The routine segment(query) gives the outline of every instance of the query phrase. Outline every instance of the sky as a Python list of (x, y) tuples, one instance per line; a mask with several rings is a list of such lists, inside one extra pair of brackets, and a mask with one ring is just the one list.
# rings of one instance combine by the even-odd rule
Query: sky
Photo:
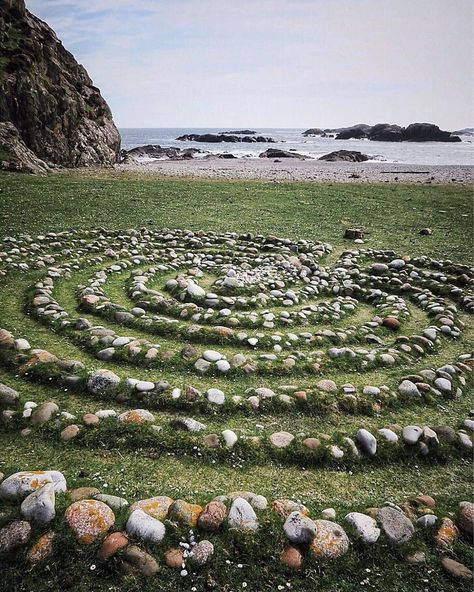
[(26, 0), (27, 8), (50, 25), (66, 47), (87, 70), (109, 104), (118, 127), (288, 127), (292, 128), (337, 127), (359, 123), (396, 123), (402, 125), (420, 121), (436, 123), (444, 129), (453, 130), (474, 125), (473, 58), (473, 4), (470, 0)]

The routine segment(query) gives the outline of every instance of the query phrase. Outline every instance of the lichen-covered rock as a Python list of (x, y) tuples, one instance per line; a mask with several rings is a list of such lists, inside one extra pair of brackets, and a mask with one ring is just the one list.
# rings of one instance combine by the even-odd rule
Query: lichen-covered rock
[(120, 377), (110, 370), (104, 369), (100, 369), (91, 373), (87, 382), (87, 388), (90, 393), (95, 395), (109, 391), (117, 387), (120, 383)]
[(1, 160), (7, 163), (3, 168), (33, 172), (44, 172), (47, 168), (46, 162), (69, 167), (111, 164), (117, 161), (120, 147), (120, 136), (112, 120), (110, 109), (89, 77), (86, 71), (63, 46), (49, 26), (26, 10), (24, 0), (10, 0), (0, 5), (0, 58), (3, 74), (0, 80), (0, 121), (9, 122), (17, 133), (2, 124), (5, 148)]
[(298, 512), (305, 516), (309, 516), (309, 509), (302, 504), (293, 501), (288, 499), (279, 499), (272, 502), (272, 509), (279, 515), (284, 518), (287, 518), (290, 514), (294, 512)]
[(16, 473), (5, 479), (0, 485), (0, 498), (14, 500), (20, 500), (30, 493), (36, 490), (46, 483), (53, 483), (55, 493), (65, 492), (67, 490), (65, 476), (59, 471), (26, 471)]
[(174, 500), (172, 498), (165, 496), (157, 496), (135, 502), (130, 508), (130, 513), (138, 509), (142, 510), (142, 511), (159, 520), (163, 520), (167, 517), (169, 509)]
[(31, 534), (31, 526), (27, 521), (15, 520), (0, 529), (0, 554), (7, 553), (19, 547), (26, 545), (30, 538)]
[(459, 536), (459, 530), (451, 519), (445, 516), (442, 521), (441, 525), (437, 532), (435, 536), (435, 544), (438, 549), (443, 551), (451, 548), (453, 544)]
[(198, 519), (198, 524), (199, 528), (208, 532), (217, 532), (224, 520), (227, 514), (227, 510), (225, 505), (223, 502), (214, 500), (207, 504)]
[(474, 503), (465, 501), (464, 501), (459, 504), (458, 523), (462, 531), (468, 538), (472, 542), (474, 535)]
[(72, 503), (66, 510), (65, 515), (66, 521), (80, 541), (86, 544), (90, 544), (103, 535), (112, 527), (115, 521), (115, 517), (113, 511), (104, 503), (96, 500), (88, 499)]
[(313, 556), (317, 558), (335, 559), (345, 554), (349, 548), (349, 540), (344, 530), (339, 524), (325, 520), (314, 520), (315, 528), (315, 535), (310, 545), (310, 550)]
[(118, 416), (118, 420), (123, 423), (142, 424), (156, 421), (153, 414), (147, 410), (143, 409), (134, 409), (123, 413)]
[(206, 564), (212, 556), (214, 552), (214, 545), (210, 541), (206, 540), (200, 540), (192, 549), (189, 554), (189, 559), (194, 562), (201, 566)]
[(27, 554), (27, 560), (33, 563), (38, 563), (45, 560), (52, 555), (53, 551), (53, 542), (56, 534), (52, 531), (50, 531), (40, 536), (34, 545), (30, 548)]
[(160, 543), (164, 538), (166, 531), (164, 524), (159, 520), (146, 513), (140, 509), (136, 509), (129, 516), (125, 529), (127, 534), (140, 540), (156, 543)]
[(21, 505), (21, 514), (26, 520), (38, 522), (40, 524), (46, 524), (55, 518), (55, 492), (53, 483), (45, 483), (43, 486), (30, 494), (24, 499)]
[(168, 514), (168, 519), (179, 524), (187, 526), (192, 528), (196, 525), (200, 514), (203, 509), (200, 505), (189, 503), (183, 500), (177, 500), (169, 507)]

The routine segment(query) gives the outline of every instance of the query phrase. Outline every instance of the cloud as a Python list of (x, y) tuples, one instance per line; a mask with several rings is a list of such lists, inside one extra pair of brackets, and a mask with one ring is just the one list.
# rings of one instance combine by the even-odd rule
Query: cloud
[(405, 122), (429, 118), (446, 127), (470, 126), (473, 119), (472, 58), (472, 5), (468, 0), (337, 0), (165, 0), (91, 0), (84, 2), (69, 0), (27, 0), (28, 8), (50, 24), (67, 47), (86, 68), (109, 102), (119, 126), (200, 126), (237, 125), (306, 127), (316, 125), (341, 125), (361, 120)]

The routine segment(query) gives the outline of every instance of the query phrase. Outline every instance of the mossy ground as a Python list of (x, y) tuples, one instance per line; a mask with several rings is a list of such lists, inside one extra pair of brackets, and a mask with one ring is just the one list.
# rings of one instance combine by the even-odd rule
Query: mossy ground
[[(0, 173), (0, 202), (2, 235), (89, 227), (128, 228), (145, 226), (259, 233), (332, 242), (337, 253), (353, 244), (341, 239), (345, 227), (363, 227), (370, 247), (392, 249), (401, 255), (424, 255), (472, 263), (473, 225), (472, 191), (469, 187), (430, 185), (364, 185), (161, 179), (107, 171), (64, 173), (43, 177)], [(92, 485), (134, 500), (152, 495), (167, 494), (203, 504), (217, 494), (246, 489), (273, 498), (286, 497), (306, 503), (315, 517), (324, 507), (335, 507), (339, 519), (347, 512), (390, 501), (401, 502), (421, 492), (436, 497), (440, 516), (455, 510), (460, 500), (471, 498), (472, 465), (466, 459), (450, 460), (448, 464), (409, 461), (384, 465), (367, 463), (351, 471), (326, 467), (309, 469), (269, 462), (233, 467), (231, 463), (212, 463), (185, 456), (163, 455), (157, 458), (146, 448), (130, 450), (115, 447), (110, 439), (87, 447), (63, 444), (39, 433), (23, 440), (12, 434), (0, 434), (0, 470), (6, 474), (23, 469), (54, 468), (65, 472), (70, 487)], [(365, 589), (410, 592), (414, 590), (454, 590), (466, 587), (445, 576), (428, 537), (418, 536), (415, 547), (427, 550), (427, 565), (411, 567), (404, 562), (402, 551), (389, 553), (382, 542), (372, 548), (357, 546), (344, 558), (331, 564), (310, 562), (300, 576), (289, 573), (279, 566), (278, 555), (282, 547), (281, 523), (267, 515), (270, 536), (236, 540), (228, 531), (213, 540), (218, 548), (209, 570), (220, 591), (248, 590), (253, 592), (276, 589), (338, 591)], [(0, 590), (164, 590), (206, 590), (207, 571), (183, 578), (165, 567), (153, 580), (118, 579), (114, 570), (99, 566), (93, 571), (95, 547), (78, 546), (64, 530), (61, 535), (61, 548), (47, 567), (26, 568), (20, 555), (13, 570), (3, 566)], [(257, 424), (264, 425), (264, 434), (281, 429), (334, 433), (342, 428), (347, 432), (364, 426), (369, 429), (392, 423), (448, 424), (458, 426), (472, 407), (472, 392), (466, 392), (461, 401), (448, 400), (433, 406), (398, 406), (378, 416), (331, 415), (308, 417), (303, 413), (254, 415), (192, 415), (217, 432), (227, 426), (255, 433)], [(61, 356), (82, 359), (91, 367), (101, 367), (94, 357), (25, 315), (22, 294), (35, 281), (35, 272), (9, 277), (2, 284), (0, 325)], [(0, 381), (20, 390), (23, 400), (53, 400), (72, 413), (94, 411), (106, 404), (81, 395), (62, 392), (48, 386), (25, 382), (0, 369)], [(419, 362), (419, 368), (447, 363), (472, 347), (474, 332), (470, 318), (463, 318), (470, 325), (460, 341), (447, 343), (440, 352)], [(396, 379), (397, 371), (381, 369), (361, 376), (337, 369), (329, 376), (339, 382), (379, 383)], [(73, 283), (64, 282), (59, 289), (62, 304), (74, 310)], [(113, 300), (126, 300), (120, 281), (106, 285)], [(466, 545), (458, 545), (454, 554), (468, 565), (471, 561)], [(133, 367), (107, 365), (123, 376), (133, 375)], [(433, 229), (433, 236), (419, 236), (419, 230), (427, 225)], [(152, 549), (153, 554), (160, 558), (161, 550)], [(199, 378), (188, 381), (199, 386)], [(160, 420), (171, 416), (160, 412)]]

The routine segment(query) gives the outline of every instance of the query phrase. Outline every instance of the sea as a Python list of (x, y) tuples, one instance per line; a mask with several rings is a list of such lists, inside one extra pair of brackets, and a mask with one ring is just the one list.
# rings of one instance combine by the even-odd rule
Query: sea
[(198, 148), (209, 153), (229, 153), (240, 158), (256, 158), (268, 148), (279, 148), (316, 158), (333, 151), (344, 149), (359, 151), (370, 156), (372, 161), (424, 165), (474, 165), (474, 136), (462, 135), (462, 142), (454, 143), (430, 142), (377, 142), (366, 140), (335, 140), (334, 138), (308, 137), (303, 136), (304, 129), (274, 128), (247, 128), (260, 135), (273, 138), (277, 143), (206, 143), (176, 140), (180, 135), (229, 132), (243, 128), (120, 128), (122, 140), (122, 148), (127, 149), (148, 144), (158, 144), (163, 147)]

